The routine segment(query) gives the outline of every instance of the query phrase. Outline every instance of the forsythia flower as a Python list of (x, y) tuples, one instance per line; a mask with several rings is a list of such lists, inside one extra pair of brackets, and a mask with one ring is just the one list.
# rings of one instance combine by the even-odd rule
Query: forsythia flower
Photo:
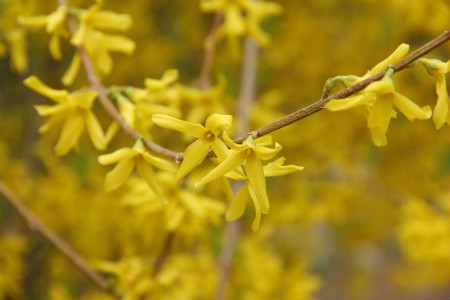
[(367, 117), (367, 125), (370, 130), (374, 144), (378, 146), (386, 146), (387, 140), (385, 135), (387, 131), (392, 115), (392, 110), (394, 105), (411, 121), (417, 118), (422, 120), (431, 118), (431, 108), (428, 106), (421, 108), (416, 104), (406, 97), (395, 91), (395, 87), (393, 81), (388, 72), (382, 80), (371, 83), (362, 91), (354, 95), (341, 100), (332, 100), (324, 106), (331, 111), (337, 111), (349, 109), (358, 106), (370, 106), (370, 111)]
[(422, 58), (418, 60), (436, 80), (436, 92), (438, 96), (435, 108), (433, 114), (433, 121), (435, 125), (436, 129), (439, 129), (446, 123), (450, 125), (450, 116), (449, 111), (450, 101), (447, 89), (446, 79), (446, 75), (450, 70), (450, 61), (445, 63), (437, 59), (426, 59)]
[[(76, 46), (83, 45), (88, 53), (94, 64), (100, 73), (107, 74), (111, 73), (113, 62), (110, 52), (119, 52), (130, 55), (134, 52), (135, 44), (132, 40), (120, 35), (105, 34), (95, 29), (125, 31), (131, 26), (132, 20), (130, 16), (125, 14), (119, 14), (109, 11), (100, 11), (103, 3), (97, 3), (79, 14), (80, 24), (74, 35), (72, 36), (71, 43)], [(79, 69), (81, 61), (79, 55), (75, 54), (69, 67), (64, 75), (62, 80), (65, 85), (70, 85), (73, 81)]]
[(19, 23), (25, 26), (38, 28), (45, 27), (47, 33), (51, 34), (51, 37), (49, 45), (49, 49), (52, 56), (55, 60), (59, 60), (62, 58), (61, 45), (61, 38), (68, 38), (69, 34), (64, 25), (66, 20), (67, 8), (66, 6), (59, 6), (57, 10), (53, 12), (49, 15), (35, 16), (26, 18), (24, 17), (19, 17)]
[(202, 0), (201, 5), (201, 9), (206, 12), (223, 12), (224, 17), (224, 21), (219, 30), (219, 34), (227, 36), (230, 41), (233, 53), (237, 54), (237, 39), (245, 34), (247, 34), (253, 38), (261, 46), (267, 46), (270, 40), (269, 36), (263, 31), (261, 29), (261, 22), (269, 16), (279, 14), (283, 8), (278, 3), (270, 2), (247, 0)]
[(194, 124), (165, 115), (155, 114), (152, 118), (153, 122), (159, 126), (188, 134), (198, 139), (186, 148), (183, 161), (176, 175), (176, 181), (178, 181), (202, 162), (206, 156), (210, 148), (219, 156), (225, 156), (228, 149), (219, 136), (223, 131), (231, 127), (232, 120), (232, 116), (215, 114), (211, 115), (206, 121), (205, 126), (198, 124)]
[[(241, 188), (232, 199), (229, 207), (226, 212), (226, 217), (227, 221), (235, 220), (243, 215), (249, 196), (251, 197), (255, 208), (255, 218), (252, 225), (252, 230), (258, 230), (261, 219), (261, 206), (251, 185), (247, 182)], [(283, 165), (285, 158), (281, 157), (263, 167), (264, 175), (266, 177), (283, 176), (298, 171), (303, 170), (303, 167), (292, 165)], [(224, 175), (237, 180), (248, 180), (248, 177), (241, 172), (234, 171)]]
[(92, 90), (74, 93), (69, 94), (66, 90), (56, 90), (49, 87), (44, 84), (35, 76), (30, 76), (23, 82), (26, 86), (56, 102), (57, 104), (53, 106), (43, 105), (36, 105), (35, 107), (39, 115), (44, 116), (51, 116), (47, 123), (39, 128), (40, 133), (47, 132), (50, 128), (54, 127), (58, 124), (63, 123), (61, 133), (58, 141), (55, 147), (55, 153), (60, 156), (67, 154), (70, 150), (76, 146), (83, 131), (85, 126), (93, 144), (98, 150), (105, 150), (107, 141), (99, 122), (94, 114), (91, 110), (94, 101), (97, 96), (97, 92)]
[(138, 173), (161, 198), (163, 198), (160, 189), (156, 180), (152, 165), (166, 171), (173, 172), (175, 168), (173, 164), (161, 158), (156, 157), (146, 152), (142, 139), (138, 138), (132, 148), (123, 148), (109, 154), (99, 156), (98, 160), (100, 164), (105, 165), (117, 163), (116, 167), (106, 175), (105, 188), (107, 191), (111, 191), (121, 186), (128, 178), (135, 166)]
[[(266, 191), (266, 186), (264, 169), (260, 160), (268, 160), (274, 157), (282, 148), (277, 142), (274, 149), (265, 147), (269, 138), (264, 138), (262, 144), (258, 144), (257, 140), (254, 140), (252, 134), (241, 144), (235, 144), (224, 131), (223, 138), (226, 143), (231, 149), (230, 153), (225, 153), (225, 157), (218, 155), (219, 159), (222, 159), (219, 165), (211, 171), (196, 184), (199, 185), (205, 184), (229, 173), (237, 172), (237, 176), (243, 175), (249, 182), (237, 193), (232, 201), (232, 205), (228, 214), (228, 219), (236, 218), (240, 216), (243, 208), (248, 199), (245, 192), (247, 189), (255, 205), (256, 217), (252, 227), (254, 230), (258, 230), (261, 213), (267, 214), (269, 210), (269, 203)], [(237, 171), (235, 169), (240, 167), (242, 169)], [(236, 177), (236, 173), (230, 177)]]

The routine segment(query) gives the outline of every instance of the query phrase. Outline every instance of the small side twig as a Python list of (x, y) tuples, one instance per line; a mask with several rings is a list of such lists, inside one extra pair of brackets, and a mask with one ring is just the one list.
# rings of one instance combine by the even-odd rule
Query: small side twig
[(8, 202), (26, 222), (29, 229), (39, 233), (54, 246), (82, 273), (96, 285), (113, 296), (117, 299), (121, 298), (112, 290), (107, 281), (102, 275), (89, 266), (79, 254), (58, 235), (43, 224), (40, 219), (31, 212), (22, 202), (16, 194), (15, 194), (0, 181), (0, 192)]
[(153, 270), (152, 277), (156, 277), (158, 275), (167, 259), (168, 256), (173, 243), (175, 233), (171, 231), (172, 232), (168, 232), (161, 251), (160, 253), (155, 260)]
[(202, 63), (200, 74), (198, 81), (198, 87), (204, 91), (208, 86), (210, 81), (210, 75), (214, 54), (216, 48), (218, 36), (218, 31), (219, 27), (223, 20), (223, 16), (222, 13), (216, 13), (211, 28), (210, 32), (207, 38), (208, 43), (206, 46), (205, 52)]

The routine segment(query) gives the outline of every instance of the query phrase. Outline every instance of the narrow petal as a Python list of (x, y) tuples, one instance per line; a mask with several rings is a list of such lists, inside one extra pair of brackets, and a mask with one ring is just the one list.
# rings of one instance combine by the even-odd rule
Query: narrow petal
[(281, 157), (276, 160), (275, 161), (270, 163), (263, 167), (265, 177), (281, 176), (289, 174), (295, 172), (303, 170), (304, 168), (299, 166), (291, 165), (283, 165), (285, 158)]
[(71, 85), (73, 82), (80, 68), (81, 61), (79, 56), (78, 54), (74, 54), (73, 58), (69, 66), (69, 67), (64, 74), (61, 80), (64, 85), (67, 86)]
[(207, 118), (205, 125), (205, 127), (216, 135), (216, 136), (220, 134), (221, 131), (227, 130), (231, 127), (232, 123), (232, 116), (230, 115), (213, 114)]
[(137, 157), (135, 158), (136, 162), (136, 168), (139, 175), (145, 180), (152, 190), (153, 191), (158, 195), (161, 200), (166, 201), (165, 197), (163, 195), (159, 184), (156, 179), (155, 174), (152, 167), (150, 163), (149, 163), (142, 157)]
[(370, 128), (379, 128), (384, 134), (387, 131), (391, 117), (392, 103), (392, 95), (389, 94), (389, 96), (379, 96), (374, 103), (367, 122), (367, 126)]
[(86, 113), (85, 118), (85, 120), (88, 133), (92, 142), (96, 149), (101, 150), (105, 150), (106, 146), (106, 142), (104, 134), (100, 124), (95, 115), (90, 110)]
[[(53, 115), (49, 118), (47, 122), (42, 125), (39, 129), (39, 133), (43, 134), (49, 130), (57, 124), (64, 121), (64, 117), (62, 115), (56, 114), (58, 115)], [(58, 127), (60, 127), (59, 125)]]
[(444, 75), (438, 75), (440, 76), (435, 76), (436, 80), (436, 92), (438, 97), (435, 108), (433, 114), (433, 121), (435, 125), (436, 129), (440, 129), (445, 123), (448, 116), (449, 104), (449, 98), (447, 90), (446, 79)]
[(155, 114), (152, 118), (153, 122), (159, 126), (165, 128), (185, 133), (197, 138), (200, 138), (206, 129), (201, 125), (197, 124), (193, 124), (167, 115), (159, 114)]
[(65, 121), (58, 141), (55, 147), (55, 152), (57, 156), (62, 156), (68, 153), (70, 149), (71, 149), (77, 144), (84, 127), (83, 117), (78, 114), (70, 117)]
[(62, 103), (68, 96), (68, 92), (65, 90), (56, 90), (51, 88), (47, 86), (43, 83), (35, 76), (33, 75), (24, 80), (24, 84), (28, 87), (41, 94), (55, 101), (55, 102)]
[(130, 28), (132, 24), (132, 19), (130, 15), (126, 14), (118, 14), (114, 12), (105, 10), (103, 11), (99, 11), (93, 16), (92, 20), (94, 28), (110, 30), (124, 31)]
[(378, 95), (381, 94), (387, 94), (394, 93), (395, 91), (395, 87), (393, 83), (390, 79), (384, 79), (386, 80), (377, 81), (370, 83), (364, 90), (365, 93), (373, 93)]
[(105, 183), (105, 188), (108, 192), (116, 189), (122, 185), (128, 178), (132, 171), (134, 167), (134, 159), (132, 158), (128, 158), (124, 160), (122, 160), (115, 166), (113, 170), (109, 172), (106, 176)]
[(248, 144), (238, 144), (234, 143), (228, 135), (226, 131), (224, 131), (222, 137), (223, 141), (232, 149), (236, 151), (241, 151), (250, 147)]
[(142, 152), (144, 153), (141, 153), (143, 157), (147, 162), (160, 169), (166, 171), (173, 173), (174, 173), (176, 169), (175, 164), (166, 160), (162, 158), (157, 157), (152, 155), (147, 152)]
[(268, 134), (261, 137), (256, 138), (254, 141), (256, 145), (261, 146), (269, 146), (273, 144), (273, 141), (272, 136)]
[(406, 97), (398, 93), (394, 93), (393, 98), (393, 102), (396, 107), (408, 118), (408, 120), (412, 121), (416, 118), (422, 120), (429, 119), (432, 114), (431, 108), (428, 106), (422, 108)]
[(130, 148), (123, 148), (121, 149), (115, 151), (115, 152), (108, 154), (102, 155), (98, 157), (98, 162), (103, 165), (106, 165), (119, 162), (125, 160), (126, 160), (136, 155), (136, 151)]
[(223, 141), (216, 137), (215, 138), (213, 142), (212, 141), (211, 147), (214, 152), (219, 159), (221, 160), (225, 160), (229, 155), (229, 151), (230, 151), (224, 143)]
[(228, 221), (232, 221), (239, 218), (240, 217), (244, 214), (245, 208), (248, 201), (249, 194), (248, 187), (248, 183), (241, 187), (241, 188), (232, 199), (230, 205), (227, 210), (226, 213), (226, 220)]
[(42, 116), (46, 116), (58, 114), (62, 114), (70, 111), (70, 106), (62, 104), (59, 104), (55, 105), (51, 105), (53, 106), (47, 105), (35, 105), (34, 107), (39, 115)]
[(184, 152), (184, 158), (181, 165), (176, 174), (176, 180), (177, 182), (186, 175), (190, 172), (196, 167), (202, 163), (208, 152), (210, 148), (209, 144), (204, 142), (202, 139), (198, 139), (186, 148)]
[(387, 139), (385, 133), (378, 128), (369, 128), (371, 134), (372, 140), (374, 144), (375, 145), (379, 147), (383, 147), (387, 145)]
[(266, 187), (266, 183), (264, 175), (263, 167), (261, 162), (256, 156), (252, 155), (247, 158), (245, 168), (249, 183), (253, 190), (261, 206), (262, 212), (267, 213), (269, 210), (269, 201), (267, 196)]
[(262, 214), (261, 208), (255, 193), (251, 186), (249, 184), (248, 189), (249, 193), (254, 205), (255, 211), (255, 218), (252, 224), (252, 229), (255, 233), (259, 228), (261, 219), (261, 212)]
[(267, 160), (271, 159), (282, 150), (282, 146), (280, 144), (276, 143), (275, 144), (275, 148), (273, 149), (265, 147), (260, 146), (256, 146), (252, 147), (253, 150), (259, 159), (263, 160)]
[(60, 36), (57, 34), (52, 34), (49, 44), (49, 49), (50, 53), (53, 58), (54, 59), (58, 61), (61, 60), (62, 56), (61, 45), (60, 40)]
[(198, 182), (197, 183), (196, 185), (202, 185), (209, 182), (214, 180), (222, 176), (231, 170), (238, 167), (244, 162), (245, 158), (245, 153), (242, 151), (239, 152), (236, 152), (231, 155), (225, 160), (212, 170)]
[(369, 95), (365, 94), (358, 94), (342, 99), (334, 99), (325, 104), (325, 108), (331, 111), (338, 111), (350, 109), (361, 105), (368, 104), (372, 104), (374, 98)]
[(404, 43), (403, 43), (387, 58), (378, 64), (369, 71), (373, 74), (371, 75), (373, 75), (383, 70), (388, 66), (395, 63), (401, 59), (405, 56), (406, 56), (409, 51), (409, 45)]

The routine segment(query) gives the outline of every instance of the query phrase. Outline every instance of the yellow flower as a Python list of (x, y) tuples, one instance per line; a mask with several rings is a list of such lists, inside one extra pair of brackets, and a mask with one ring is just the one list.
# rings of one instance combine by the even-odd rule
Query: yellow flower
[(140, 176), (146, 181), (153, 191), (163, 198), (160, 189), (156, 180), (152, 165), (166, 171), (173, 172), (174, 170), (174, 165), (166, 160), (153, 156), (146, 151), (142, 139), (138, 138), (132, 148), (123, 148), (109, 154), (99, 156), (98, 160), (100, 164), (105, 165), (117, 163), (116, 167), (106, 175), (105, 188), (108, 192), (114, 190), (121, 186), (128, 178), (135, 167)]
[(105, 150), (107, 142), (100, 124), (95, 115), (91, 110), (94, 101), (97, 96), (97, 92), (91, 90), (69, 94), (66, 90), (56, 90), (49, 87), (44, 84), (35, 76), (30, 76), (23, 82), (26, 86), (56, 102), (57, 104), (53, 106), (45, 105), (36, 105), (35, 107), (39, 115), (44, 116), (51, 116), (47, 123), (39, 128), (40, 133), (46, 132), (51, 128), (63, 123), (61, 133), (58, 141), (55, 147), (55, 152), (58, 156), (62, 156), (66, 154), (77, 145), (85, 126), (86, 126), (88, 133), (93, 144), (98, 150)]
[(437, 59), (426, 59), (422, 58), (418, 60), (436, 80), (436, 92), (438, 96), (435, 108), (433, 114), (433, 121), (435, 125), (436, 129), (439, 129), (446, 123), (450, 125), (450, 116), (449, 111), (450, 101), (447, 89), (446, 79), (446, 75), (444, 75), (450, 71), (450, 61), (445, 63)]
[(268, 17), (272, 15), (276, 15), (280, 13), (283, 8), (278, 3), (270, 2), (247, 0), (201, 0), (201, 9), (205, 12), (222, 12), (224, 16), (224, 20), (219, 29), (219, 35), (225, 36), (229, 39), (232, 52), (237, 55), (238, 38), (239, 38), (246, 34), (252, 37), (261, 46), (267, 46), (270, 40), (268, 35), (261, 29), (261, 23)]
[[(98, 71), (103, 74), (109, 74), (112, 69), (113, 61), (110, 52), (119, 52), (130, 55), (134, 52), (135, 44), (132, 40), (120, 35), (107, 34), (95, 29), (101, 29), (121, 31), (127, 30), (132, 25), (132, 20), (130, 16), (125, 14), (119, 14), (109, 11), (100, 11), (102, 4), (96, 3), (86, 10), (83, 10), (78, 16), (80, 20), (80, 24), (77, 30), (71, 39), (71, 43), (76, 46), (83, 45), (88, 53)], [(81, 61), (79, 55), (75, 54), (69, 67), (64, 75), (62, 80), (65, 85), (70, 85), (73, 81), (79, 69)]]
[(35, 16), (26, 18), (27, 17), (19, 17), (19, 24), (23, 25), (28, 27), (37, 28), (45, 27), (47, 33), (51, 35), (49, 46), (50, 53), (55, 60), (59, 60), (62, 58), (61, 45), (61, 38), (68, 38), (69, 34), (65, 27), (65, 25), (67, 10), (66, 6), (59, 6), (57, 10), (48, 15)]
[[(256, 232), (259, 228), (262, 213), (261, 206), (251, 185), (247, 182), (241, 188), (232, 199), (229, 207), (226, 212), (226, 220), (229, 221), (235, 220), (243, 215), (249, 196), (251, 198), (255, 208), (255, 218), (252, 224), (252, 230)], [(292, 165), (283, 165), (285, 158), (281, 157), (263, 167), (264, 175), (266, 177), (283, 176), (298, 171), (303, 170), (303, 167)], [(244, 176), (240, 176), (236, 171), (234, 174), (226, 174), (225, 176), (238, 180), (248, 180), (248, 177)]]
[(218, 166), (211, 171), (196, 184), (201, 185), (219, 178), (239, 167), (240, 167), (248, 179), (249, 185), (254, 192), (262, 213), (268, 213), (269, 209), (269, 203), (266, 191), (266, 185), (263, 168), (261, 160), (268, 160), (274, 157), (282, 148), (277, 142), (274, 149), (256, 144), (251, 135), (241, 144), (235, 144), (224, 131), (223, 138), (224, 140), (231, 149), (231, 153), (225, 153), (226, 157)]
[(232, 116), (215, 114), (211, 115), (206, 121), (205, 126), (199, 124), (195, 124), (165, 115), (155, 114), (152, 118), (153, 122), (159, 126), (188, 134), (198, 139), (186, 148), (183, 161), (176, 175), (176, 181), (178, 181), (202, 162), (206, 156), (210, 148), (220, 157), (225, 157), (228, 149), (219, 136), (223, 131), (231, 127), (232, 120)]
[(354, 95), (341, 100), (332, 100), (324, 106), (331, 111), (337, 111), (344, 110), (359, 106), (370, 107), (369, 113), (367, 117), (367, 125), (370, 130), (374, 144), (378, 146), (386, 146), (387, 140), (385, 135), (389, 126), (390, 120), (393, 115), (392, 110), (395, 105), (411, 122), (415, 119), (425, 120), (431, 118), (431, 109), (428, 105), (422, 108), (406, 97), (395, 91), (395, 86), (388, 72), (382, 80), (371, 83), (362, 91)]

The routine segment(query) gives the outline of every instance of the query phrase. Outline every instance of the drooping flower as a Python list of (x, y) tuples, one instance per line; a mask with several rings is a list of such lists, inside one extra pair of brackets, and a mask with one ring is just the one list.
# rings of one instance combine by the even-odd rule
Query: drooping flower
[(45, 133), (51, 128), (62, 124), (61, 134), (55, 148), (55, 152), (58, 156), (62, 156), (66, 154), (77, 145), (85, 126), (86, 126), (88, 133), (93, 144), (98, 150), (105, 150), (108, 141), (104, 134), (100, 124), (95, 115), (91, 110), (94, 102), (97, 96), (97, 92), (92, 90), (69, 93), (65, 90), (56, 90), (49, 87), (44, 84), (35, 76), (30, 76), (23, 82), (26, 86), (56, 102), (57, 104), (52, 106), (48, 105), (36, 105), (35, 107), (39, 115), (44, 116), (50, 116), (49, 120), (39, 128), (39, 133)]
[[(79, 27), (71, 39), (71, 43), (76, 46), (83, 45), (85, 48), (96, 68), (102, 74), (108, 74), (112, 71), (113, 61), (110, 52), (118, 52), (130, 55), (134, 52), (135, 47), (135, 43), (131, 40), (121, 35), (107, 34), (100, 31), (101, 30), (125, 31), (131, 26), (132, 20), (130, 16), (126, 14), (118, 14), (111, 11), (101, 11), (102, 3), (98, 2), (86, 10), (82, 10), (77, 16), (80, 21)], [(81, 62), (79, 55), (75, 54), (69, 67), (61, 81), (66, 85), (70, 85), (78, 72)]]
[(176, 181), (178, 181), (202, 162), (206, 156), (210, 148), (219, 156), (225, 157), (228, 149), (219, 136), (223, 131), (231, 127), (232, 119), (232, 115), (225, 115), (213, 114), (207, 118), (205, 125), (195, 124), (165, 115), (155, 114), (152, 118), (153, 122), (159, 126), (170, 129), (182, 132), (192, 136), (198, 139), (186, 148), (183, 161), (176, 175)]
[(43, 15), (28, 17), (19, 17), (19, 24), (29, 27), (34, 28), (45, 28), (46, 32), (51, 35), (49, 46), (50, 53), (55, 60), (59, 60), (62, 58), (61, 43), (61, 38), (68, 38), (69, 34), (65, 26), (66, 17), (67, 13), (67, 6), (59, 6), (57, 10), (48, 15)]
[(138, 138), (132, 148), (123, 148), (109, 154), (99, 156), (98, 160), (100, 164), (107, 165), (117, 163), (114, 169), (107, 174), (105, 182), (105, 188), (108, 192), (114, 190), (121, 186), (128, 178), (135, 167), (138, 173), (148, 184), (154, 192), (163, 199), (159, 186), (155, 178), (155, 174), (152, 167), (153, 166), (165, 171), (174, 172), (174, 164), (171, 163), (161, 158), (155, 157), (147, 152), (141, 138)]
[(436, 91), (438, 98), (434, 109), (433, 116), (433, 121), (435, 125), (436, 129), (439, 129), (446, 123), (450, 125), (450, 115), (449, 113), (450, 101), (447, 89), (446, 79), (446, 75), (450, 70), (450, 60), (446, 63), (443, 62), (437, 59), (428, 59), (422, 58), (418, 60), (427, 70), (434, 78), (436, 82)]
[(240, 168), (247, 178), (249, 185), (254, 192), (262, 213), (268, 213), (269, 209), (269, 202), (266, 191), (266, 185), (263, 168), (261, 160), (268, 160), (274, 157), (282, 148), (278, 143), (275, 144), (275, 148), (270, 148), (257, 144), (251, 135), (241, 144), (237, 144), (232, 141), (225, 132), (222, 136), (227, 145), (231, 148), (231, 151), (225, 154), (226, 158), (221, 161), (219, 165), (212, 170), (197, 183), (197, 185), (201, 185), (217, 179), (238, 168)]
[[(229, 207), (226, 212), (226, 217), (227, 221), (232, 221), (242, 216), (248, 201), (251, 197), (255, 210), (255, 218), (252, 224), (252, 230), (257, 231), (259, 227), (261, 219), (261, 213), (263, 213), (259, 202), (254, 190), (250, 184), (246, 182), (232, 199)], [(303, 167), (292, 165), (283, 165), (285, 158), (281, 157), (263, 167), (264, 175), (266, 177), (283, 176), (298, 171), (303, 170)], [(248, 180), (248, 177), (238, 172), (234, 172), (224, 175), (237, 180)]]
[(345, 110), (359, 106), (363, 106), (370, 108), (367, 118), (367, 125), (370, 130), (374, 144), (378, 146), (386, 146), (387, 143), (386, 134), (390, 121), (393, 115), (392, 111), (394, 106), (397, 108), (411, 121), (415, 119), (425, 120), (431, 118), (431, 109), (428, 105), (422, 108), (406, 97), (395, 91), (395, 87), (389, 71), (382, 80), (370, 83), (364, 90), (359, 93), (341, 100), (332, 100), (325, 105), (328, 110), (335, 111)]

